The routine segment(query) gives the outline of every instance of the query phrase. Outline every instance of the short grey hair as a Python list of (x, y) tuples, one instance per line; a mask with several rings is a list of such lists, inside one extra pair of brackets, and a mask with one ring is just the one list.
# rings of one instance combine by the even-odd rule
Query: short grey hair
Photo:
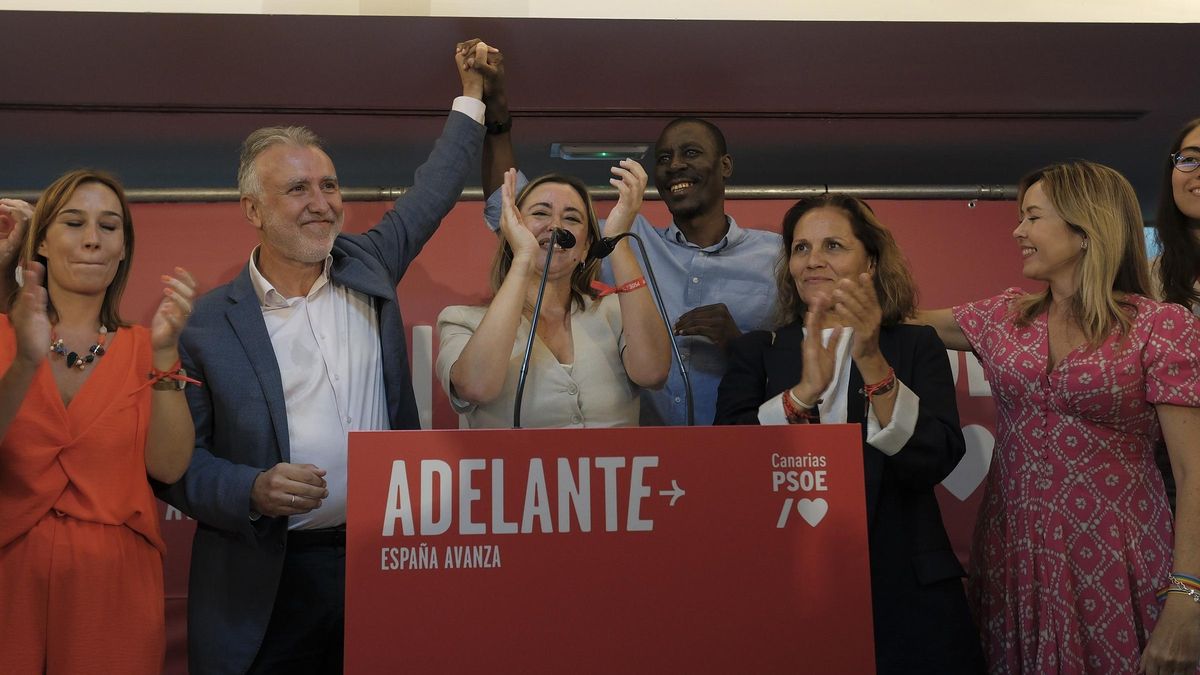
[(301, 147), (308, 147), (324, 150), (323, 142), (312, 130), (303, 126), (272, 126), (260, 128), (252, 132), (242, 144), (237, 178), (239, 191), (242, 196), (251, 195), (257, 196), (261, 193), (262, 187), (255, 168), (255, 161), (259, 155), (275, 145), (286, 144)]

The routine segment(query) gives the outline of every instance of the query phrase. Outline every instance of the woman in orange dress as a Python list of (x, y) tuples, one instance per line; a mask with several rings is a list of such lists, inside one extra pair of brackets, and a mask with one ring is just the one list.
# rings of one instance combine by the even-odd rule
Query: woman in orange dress
[(188, 466), (193, 444), (193, 428), (180, 378), (177, 339), (189, 313), (195, 285), (188, 272), (176, 267), (174, 276), (164, 276), (165, 293), (148, 329), (124, 323), (117, 312), (132, 258), (134, 238), (129, 209), (120, 184), (104, 173), (80, 170), (62, 176), (43, 192), (28, 226), (8, 233), (11, 238), (23, 234), (19, 285), (7, 316), (0, 315), (0, 573), (0, 671), (7, 673), (161, 673), (164, 647), (162, 552), (157, 507), (146, 476), (168, 483), (176, 481)]

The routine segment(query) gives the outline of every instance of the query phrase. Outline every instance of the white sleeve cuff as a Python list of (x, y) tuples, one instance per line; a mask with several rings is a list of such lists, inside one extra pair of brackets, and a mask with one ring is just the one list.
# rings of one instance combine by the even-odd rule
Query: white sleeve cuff
[(873, 406), (869, 409), (867, 419), (867, 443), (889, 456), (897, 454), (907, 443), (914, 433), (919, 411), (919, 397), (902, 382), (897, 380), (898, 390), (891, 421), (886, 427), (881, 428)]
[(758, 420), (761, 425), (784, 425), (789, 424), (783, 408), (782, 396), (786, 394), (786, 391), (768, 400), (759, 407), (758, 412)]
[(478, 124), (483, 125), (485, 116), (485, 104), (479, 99), (467, 96), (459, 96), (454, 99), (452, 106), (452, 111), (457, 111), (462, 113), (475, 120)]

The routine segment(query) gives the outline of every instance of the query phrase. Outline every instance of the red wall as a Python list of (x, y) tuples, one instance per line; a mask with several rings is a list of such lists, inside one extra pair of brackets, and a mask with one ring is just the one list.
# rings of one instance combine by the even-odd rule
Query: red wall
[[(922, 292), (922, 307), (940, 307), (995, 294), (1011, 285), (1031, 287), (1021, 276), (1017, 249), (1010, 235), (1015, 223), (1015, 206), (1010, 202), (979, 202), (973, 209), (965, 202), (880, 201), (872, 204), (880, 218), (893, 231), (910, 264)], [(137, 241), (131, 278), (122, 307), (126, 319), (146, 324), (162, 291), (158, 276), (179, 264), (193, 272), (205, 292), (239, 274), (258, 238), (235, 204), (143, 204), (133, 207)], [(400, 299), (410, 337), (414, 325), (434, 325), (441, 308), (453, 304), (482, 304), (488, 296), (487, 277), (497, 238), (482, 225), (482, 203), (464, 201), (453, 210), (400, 285)], [(167, 672), (185, 672), (185, 613), (188, 555), (193, 524), (164, 506), (164, 533), (168, 546), (166, 573), (169, 645)], [(963, 502), (943, 490), (940, 494), (946, 522), (960, 557), (966, 557), (979, 491)], [(732, 201), (726, 208), (741, 226), (777, 230), (779, 220), (791, 202), (773, 201)], [(965, 366), (958, 371), (959, 403), (963, 426), (979, 425), (994, 435), (993, 406), (989, 396), (969, 396)], [(355, 203), (347, 206), (346, 231), (358, 232), (369, 228), (390, 205), (385, 203)], [(434, 399), (433, 424), (439, 428), (457, 428), (456, 419), (437, 382), (432, 382)], [(660, 201), (647, 204), (643, 212), (656, 224), (670, 221)], [(599, 204), (602, 214), (612, 207), (612, 202)], [(954, 355), (963, 366), (966, 356)]]

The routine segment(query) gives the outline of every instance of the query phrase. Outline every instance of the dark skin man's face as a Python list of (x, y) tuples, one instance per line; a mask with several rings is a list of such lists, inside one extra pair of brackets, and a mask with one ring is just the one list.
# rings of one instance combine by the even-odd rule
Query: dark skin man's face
[(705, 126), (694, 123), (683, 123), (672, 126), (665, 130), (656, 143), (654, 172), (655, 186), (675, 219), (692, 219), (722, 207), (726, 179), (732, 174), (732, 163), (728, 155), (718, 154), (716, 141)]

